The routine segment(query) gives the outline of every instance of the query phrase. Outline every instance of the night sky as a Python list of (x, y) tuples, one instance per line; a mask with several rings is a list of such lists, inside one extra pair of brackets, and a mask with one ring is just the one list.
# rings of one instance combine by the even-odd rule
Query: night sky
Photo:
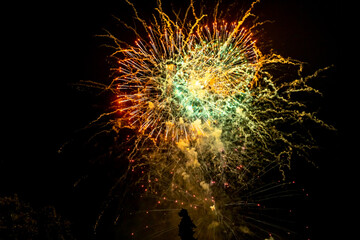
[[(46, 206), (53, 206), (59, 214), (71, 222), (73, 236), (77, 239), (105, 239), (105, 234), (94, 238), (92, 230), (102, 205), (114, 180), (123, 168), (112, 161), (114, 156), (106, 152), (111, 144), (105, 141), (98, 144), (96, 150), (90, 149), (86, 142), (90, 135), (81, 129), (107, 108), (112, 96), (97, 96), (98, 91), (90, 88), (81, 88), (75, 84), (82, 80), (109, 82), (109, 70), (108, 55), (112, 51), (101, 46), (105, 40), (94, 35), (104, 33), (104, 28), (116, 33), (119, 24), (112, 16), (117, 16), (130, 23), (132, 19), (132, 12), (123, 1), (53, 1), (34, 5), (16, 6), (11, 22), (17, 22), (9, 29), (13, 50), (9, 58), (11, 74), (2, 77), (8, 87), (2, 91), (6, 97), (2, 105), (8, 105), (2, 117), (6, 120), (3, 126), (5, 146), (0, 162), (0, 196), (11, 196), (16, 193), (21, 200), (28, 203), (35, 209), (40, 209)], [(339, 215), (347, 209), (343, 202), (349, 195), (344, 186), (348, 168), (349, 156), (348, 144), (350, 140), (346, 134), (348, 110), (344, 105), (347, 97), (343, 76), (344, 65), (340, 60), (343, 56), (341, 22), (343, 7), (339, 1), (263, 0), (253, 11), (263, 20), (267, 19), (275, 21), (265, 26), (263, 38), (257, 41), (266, 41), (266, 45), (282, 55), (307, 62), (309, 73), (319, 68), (334, 65), (325, 75), (317, 86), (325, 95), (319, 102), (319, 118), (336, 127), (338, 132), (319, 131), (319, 141), (320, 149), (310, 157), (318, 164), (318, 169), (307, 163), (299, 163), (292, 174), (292, 178), (309, 193), (309, 200), (299, 208), (301, 221), (309, 223), (311, 239), (324, 239), (335, 234), (343, 220)], [(135, 5), (144, 18), (152, 15), (155, 1), (135, 0)], [(122, 40), (133, 42), (133, 36), (124, 35)], [(188, 2), (180, 1), (175, 7), (186, 7)], [(222, 9), (234, 1), (223, 1)], [(238, 1), (240, 6), (248, 6), (248, 2)], [(77, 186), (73, 186), (79, 179), (83, 179)]]

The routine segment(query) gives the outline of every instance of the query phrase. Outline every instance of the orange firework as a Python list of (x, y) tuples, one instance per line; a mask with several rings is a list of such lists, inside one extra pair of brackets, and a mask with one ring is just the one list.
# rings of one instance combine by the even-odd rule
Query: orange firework
[[(252, 31), (263, 23), (256, 23), (246, 28), (244, 23), (246, 19), (255, 16), (250, 12), (258, 1), (253, 2), (242, 18), (238, 21), (230, 23), (216, 18), (212, 24), (206, 24), (207, 15), (196, 16), (193, 0), (182, 18), (177, 13), (175, 22), (161, 9), (161, 1), (158, 1), (158, 17), (154, 17), (154, 23), (150, 24), (140, 18), (133, 4), (126, 0), (133, 9), (136, 17), (147, 34), (143, 37), (132, 27), (125, 25), (128, 29), (134, 30), (137, 40), (132, 44), (124, 43), (109, 33), (104, 35), (114, 41), (115, 52), (111, 55), (116, 57), (115, 77), (109, 88), (117, 95), (114, 112), (102, 114), (97, 120), (104, 116), (112, 116), (113, 130), (119, 133), (121, 129), (128, 128), (133, 130), (136, 140), (133, 147), (127, 149), (129, 162), (127, 173), (135, 173), (141, 176), (134, 184), (140, 188), (140, 198), (149, 200), (147, 209), (152, 199), (155, 206), (153, 211), (187, 207), (198, 228), (198, 239), (227, 239), (253, 235), (259, 227), (253, 222), (238, 215), (238, 211), (245, 214), (248, 207), (252, 210), (262, 207), (262, 200), (257, 200), (254, 196), (289, 185), (288, 183), (260, 185), (262, 177), (274, 169), (278, 169), (285, 180), (285, 169), (290, 169), (292, 157), (296, 154), (301, 156), (316, 146), (312, 133), (303, 126), (304, 122), (316, 124), (329, 129), (333, 128), (317, 118), (316, 113), (308, 110), (306, 102), (295, 96), (299, 92), (303, 94), (321, 94), (309, 85), (308, 80), (317, 76), (324, 68), (307, 77), (302, 77), (303, 63), (273, 53), (263, 54), (259, 47), (261, 41), (257, 42)], [(285, 66), (292, 70), (292, 74), (283, 73), (279, 78), (273, 71)], [(142, 209), (138, 212), (147, 214), (152, 211)], [(174, 219), (168, 216), (167, 223), (173, 223)], [(191, 9), (192, 20), (188, 17)], [(214, 17), (218, 13), (216, 5)]]

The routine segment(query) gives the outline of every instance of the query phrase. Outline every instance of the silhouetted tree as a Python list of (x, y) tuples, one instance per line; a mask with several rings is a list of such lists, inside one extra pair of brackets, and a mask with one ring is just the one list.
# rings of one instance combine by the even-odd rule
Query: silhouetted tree
[(192, 221), (188, 214), (187, 210), (185, 209), (181, 209), (181, 211), (177, 214), (181, 217), (182, 217), (181, 221), (179, 225), (179, 235), (181, 239), (182, 240), (196, 240), (193, 236), (194, 233), (193, 228), (196, 228), (195, 224)]
[(40, 240), (44, 239), (51, 240), (74, 240), (70, 227), (70, 222), (64, 219), (58, 214), (53, 206), (44, 207), (39, 209), (34, 209), (27, 203), (20, 200), (16, 194), (9, 196), (0, 196), (0, 240), (6, 239), (33, 240)]

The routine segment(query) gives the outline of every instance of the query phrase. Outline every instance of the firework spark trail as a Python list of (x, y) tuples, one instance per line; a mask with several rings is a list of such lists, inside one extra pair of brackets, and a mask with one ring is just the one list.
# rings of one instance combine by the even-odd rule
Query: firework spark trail
[[(263, 55), (253, 34), (254, 29), (263, 23), (257, 23), (247, 29), (244, 23), (254, 15), (250, 12), (259, 1), (255, 1), (239, 21), (230, 23), (216, 18), (217, 6), (215, 10), (215, 21), (211, 24), (206, 24), (207, 15), (196, 16), (193, 0), (185, 13), (184, 22), (178, 14), (175, 22), (164, 12), (160, 0), (156, 9), (159, 15), (151, 25), (141, 18), (131, 1), (125, 0), (133, 9), (136, 18), (143, 26), (148, 36), (143, 37), (132, 27), (125, 24), (139, 38), (132, 44), (124, 43), (108, 32), (104, 36), (113, 41), (114, 53), (111, 55), (117, 59), (116, 76), (110, 85), (105, 87), (118, 95), (114, 105), (114, 111), (102, 114), (97, 120), (112, 115), (113, 130), (118, 132), (125, 128), (131, 129), (137, 134), (133, 149), (129, 149), (129, 173), (139, 171), (144, 174), (134, 183), (142, 189), (144, 198), (155, 198), (157, 205), (163, 208), (176, 209), (187, 206), (198, 228), (197, 233), (199, 239), (220, 239), (224, 230), (228, 232), (224, 239), (255, 231), (255, 219), (252, 224), (239, 219), (235, 210), (242, 206), (251, 207), (259, 204), (248, 200), (256, 192), (244, 194), (261, 177), (274, 169), (279, 169), (285, 179), (285, 170), (290, 168), (291, 159), (294, 154), (302, 155), (316, 146), (310, 132), (306, 130), (305, 124), (313, 123), (329, 129), (333, 128), (317, 118), (316, 113), (308, 111), (305, 103), (298, 100), (293, 96), (299, 93), (322, 94), (307, 84), (309, 80), (316, 77), (322, 69), (307, 77), (302, 77), (303, 63), (272, 53)], [(296, 78), (283, 80), (273, 72), (282, 66), (292, 67), (297, 74)], [(193, 21), (189, 15), (191, 9)]]

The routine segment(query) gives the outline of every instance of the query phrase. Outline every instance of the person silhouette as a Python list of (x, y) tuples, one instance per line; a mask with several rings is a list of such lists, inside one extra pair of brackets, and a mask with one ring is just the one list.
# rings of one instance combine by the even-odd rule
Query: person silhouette
[(179, 235), (181, 239), (182, 240), (198, 240), (193, 237), (194, 232), (195, 233), (192, 228), (196, 228), (195, 224), (192, 221), (186, 209), (181, 209), (178, 215), (182, 218), (179, 225)]

